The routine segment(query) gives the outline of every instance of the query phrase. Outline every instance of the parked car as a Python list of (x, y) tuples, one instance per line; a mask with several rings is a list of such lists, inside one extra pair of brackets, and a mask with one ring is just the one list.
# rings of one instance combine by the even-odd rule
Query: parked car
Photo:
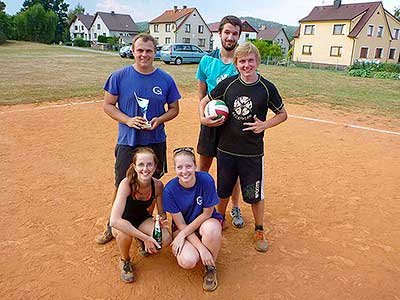
[(133, 58), (132, 48), (131, 48), (132, 46), (130, 45), (126, 45), (128, 46), (121, 47), (119, 51), (119, 53), (122, 58), (126, 57), (131, 58)]
[(190, 44), (181, 44), (177, 43), (175, 44), (168, 44), (163, 46), (161, 50), (161, 59), (164, 63), (168, 64), (172, 62), (178, 65), (185, 63), (199, 63), (201, 59), (207, 53), (198, 47), (198, 46)]

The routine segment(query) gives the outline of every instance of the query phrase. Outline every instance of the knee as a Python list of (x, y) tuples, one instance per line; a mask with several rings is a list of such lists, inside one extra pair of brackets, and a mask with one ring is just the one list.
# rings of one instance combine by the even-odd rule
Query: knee
[(132, 237), (124, 233), (119, 231), (116, 236), (116, 239), (118, 243), (131, 243), (132, 241)]
[(179, 266), (180, 266), (185, 269), (193, 269), (196, 265), (198, 261), (198, 257), (188, 254), (182, 253), (177, 258)]
[(210, 242), (213, 242), (221, 240), (222, 236), (222, 230), (221, 226), (219, 222), (215, 220), (215, 222), (207, 224), (207, 226), (204, 226), (203, 230), (202, 235), (203, 240)]
[(162, 233), (163, 235), (162, 234), (162, 239), (163, 247), (165, 246), (169, 246), (172, 241), (172, 239), (171, 235), (168, 230), (163, 229)]

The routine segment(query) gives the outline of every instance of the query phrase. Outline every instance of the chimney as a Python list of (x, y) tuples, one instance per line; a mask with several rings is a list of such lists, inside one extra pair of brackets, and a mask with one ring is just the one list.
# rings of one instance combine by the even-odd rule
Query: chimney
[(339, 8), (341, 4), (341, 0), (334, 0), (334, 8)]
[(185, 5), (183, 5), (183, 9), (186, 9), (188, 7)]
[(179, 7), (175, 5), (174, 7), (173, 5), (173, 11), (176, 12), (178, 8)]

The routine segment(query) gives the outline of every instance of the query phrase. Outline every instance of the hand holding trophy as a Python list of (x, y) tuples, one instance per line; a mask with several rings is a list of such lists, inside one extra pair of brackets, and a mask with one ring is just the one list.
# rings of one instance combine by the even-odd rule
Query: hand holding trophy
[(145, 129), (151, 128), (151, 125), (147, 118), (147, 113), (148, 107), (150, 100), (148, 99), (142, 98), (137, 96), (135, 92), (134, 91), (134, 95), (136, 100), (138, 104), (141, 109), (144, 119), (146, 119), (146, 123), (144, 124), (142, 128)]

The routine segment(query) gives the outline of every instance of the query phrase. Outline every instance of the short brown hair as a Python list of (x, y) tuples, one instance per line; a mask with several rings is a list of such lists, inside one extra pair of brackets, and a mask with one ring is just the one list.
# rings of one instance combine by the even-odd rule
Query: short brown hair
[(134, 37), (132, 43), (132, 48), (134, 49), (135, 42), (140, 39), (144, 41), (142, 42), (146, 42), (151, 41), (153, 43), (154, 47), (156, 50), (157, 42), (153, 36), (149, 34), (143, 33), (142, 33), (135, 36)]
[(242, 24), (241, 20), (237, 17), (232, 15), (228, 15), (228, 16), (223, 17), (219, 24), (218, 32), (221, 33), (223, 33), (222, 32), (224, 25), (228, 23), (234, 26), (238, 26), (240, 30), (239, 29), (239, 34), (241, 34), (242, 30)]
[(238, 57), (249, 54), (254, 53), (256, 57), (257, 63), (259, 65), (261, 61), (261, 57), (258, 49), (255, 45), (250, 42), (245, 42), (237, 47), (234, 53), (233, 61), (236, 66), (238, 58)]

